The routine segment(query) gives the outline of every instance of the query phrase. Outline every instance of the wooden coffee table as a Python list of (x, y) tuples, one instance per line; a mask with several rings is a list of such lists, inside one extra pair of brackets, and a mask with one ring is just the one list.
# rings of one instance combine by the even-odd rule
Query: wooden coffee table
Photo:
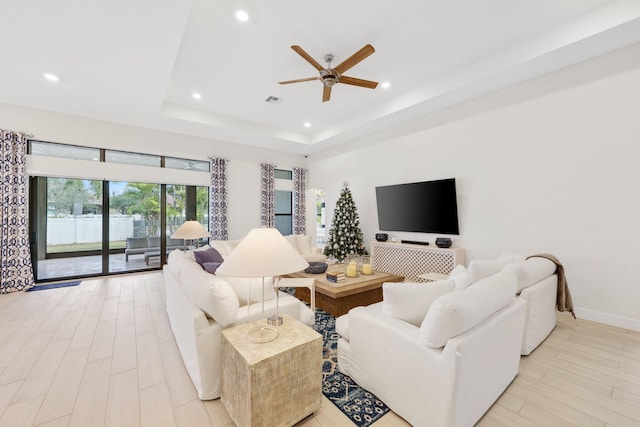
[[(303, 272), (293, 273), (282, 277), (307, 278), (313, 278), (315, 282), (316, 298), (316, 307), (328, 312), (337, 317), (347, 313), (352, 307), (368, 305), (382, 301), (382, 284), (385, 282), (400, 282), (404, 280), (403, 276), (376, 271), (371, 275), (361, 275), (355, 278), (348, 278), (342, 282), (334, 283), (327, 280), (325, 273), (319, 274), (308, 274)], [(296, 296), (300, 299), (306, 302), (310, 302), (310, 291), (306, 288), (296, 288)], [(333, 270), (330, 265), (329, 270)]]

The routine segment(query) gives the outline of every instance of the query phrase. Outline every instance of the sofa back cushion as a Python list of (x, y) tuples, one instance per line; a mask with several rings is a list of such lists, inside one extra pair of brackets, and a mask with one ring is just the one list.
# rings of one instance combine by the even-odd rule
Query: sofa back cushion
[(178, 282), (180, 281), (182, 270), (187, 266), (191, 266), (195, 263), (190, 259), (186, 253), (180, 250), (174, 250), (169, 253), (167, 263), (167, 267), (171, 272)]
[(489, 276), (497, 273), (502, 270), (504, 266), (512, 262), (512, 259), (505, 256), (494, 259), (486, 260), (474, 260), (470, 261), (467, 271), (470, 277), (471, 283), (474, 283)]
[(237, 319), (239, 307), (239, 301), (232, 287), (224, 279), (208, 273), (198, 264), (190, 261), (190, 265), (183, 267), (180, 278), (183, 291), (191, 302), (191, 303), (199, 308), (210, 318), (214, 320), (223, 326), (227, 326)]
[(455, 284), (455, 290), (461, 290), (467, 288), (471, 283), (471, 278), (465, 266), (460, 264), (455, 266), (449, 274), (447, 278), (453, 280)]
[(536, 283), (545, 278), (554, 274), (557, 268), (555, 264), (548, 259), (540, 257), (534, 257), (521, 262), (506, 265), (503, 269), (509, 270), (515, 273), (518, 282), (517, 291), (519, 293), (524, 289)]
[(224, 257), (228, 255), (229, 254), (227, 251), (226, 244), (226, 240), (210, 240), (209, 245), (214, 248)]
[(453, 291), (455, 284), (453, 280), (445, 280), (428, 283), (412, 283), (408, 282), (394, 283), (383, 283), (383, 302), (382, 311), (395, 317), (399, 318), (416, 326), (420, 326), (425, 317), (430, 306), (437, 298), (446, 293)]
[(507, 270), (498, 273), (481, 280), (464, 290), (445, 294), (436, 299), (431, 305), (420, 327), (420, 339), (422, 343), (431, 348), (439, 348), (444, 346), (448, 340), (469, 330), (497, 311), (506, 306), (514, 300), (517, 286), (517, 280), (514, 273)]

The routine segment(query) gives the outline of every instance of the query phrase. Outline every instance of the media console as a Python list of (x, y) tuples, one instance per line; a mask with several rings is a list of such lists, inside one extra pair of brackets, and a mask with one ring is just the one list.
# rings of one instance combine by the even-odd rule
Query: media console
[(371, 251), (373, 267), (376, 270), (398, 275), (404, 276), (406, 281), (420, 281), (419, 276), (428, 273), (438, 273), (447, 276), (456, 265), (465, 263), (465, 251), (461, 248), (440, 248), (415, 244), (383, 242), (373, 242)]

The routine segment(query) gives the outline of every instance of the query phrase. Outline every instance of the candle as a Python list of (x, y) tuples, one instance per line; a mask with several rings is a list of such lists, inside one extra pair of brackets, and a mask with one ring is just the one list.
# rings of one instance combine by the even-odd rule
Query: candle
[(346, 271), (346, 275), (349, 277), (356, 277), (357, 267), (355, 262), (348, 264)]
[(362, 273), (365, 274), (369, 275), (373, 273), (371, 264), (363, 264), (362, 267)]

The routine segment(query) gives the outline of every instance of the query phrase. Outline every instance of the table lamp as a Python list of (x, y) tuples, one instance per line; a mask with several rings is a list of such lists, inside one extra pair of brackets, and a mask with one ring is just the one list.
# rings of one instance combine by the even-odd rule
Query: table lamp
[(211, 237), (209, 232), (197, 221), (193, 220), (190, 220), (183, 223), (170, 237), (176, 239), (190, 240), (191, 244), (189, 247), (193, 246), (193, 241), (197, 239), (203, 238), (207, 238)]
[[(277, 300), (276, 305), (276, 313), (267, 319), (267, 325), (260, 326), (249, 331), (249, 339), (255, 342), (268, 342), (274, 340), (278, 335), (277, 326), (282, 324), (282, 319), (279, 315), (279, 293), (277, 283), (279, 276), (300, 271), (308, 267), (308, 263), (300, 254), (282, 235), (276, 228), (260, 228), (251, 230), (218, 268), (217, 273), (233, 277), (262, 278), (264, 288), (264, 277), (273, 277)], [(247, 303), (251, 304), (250, 296)]]

